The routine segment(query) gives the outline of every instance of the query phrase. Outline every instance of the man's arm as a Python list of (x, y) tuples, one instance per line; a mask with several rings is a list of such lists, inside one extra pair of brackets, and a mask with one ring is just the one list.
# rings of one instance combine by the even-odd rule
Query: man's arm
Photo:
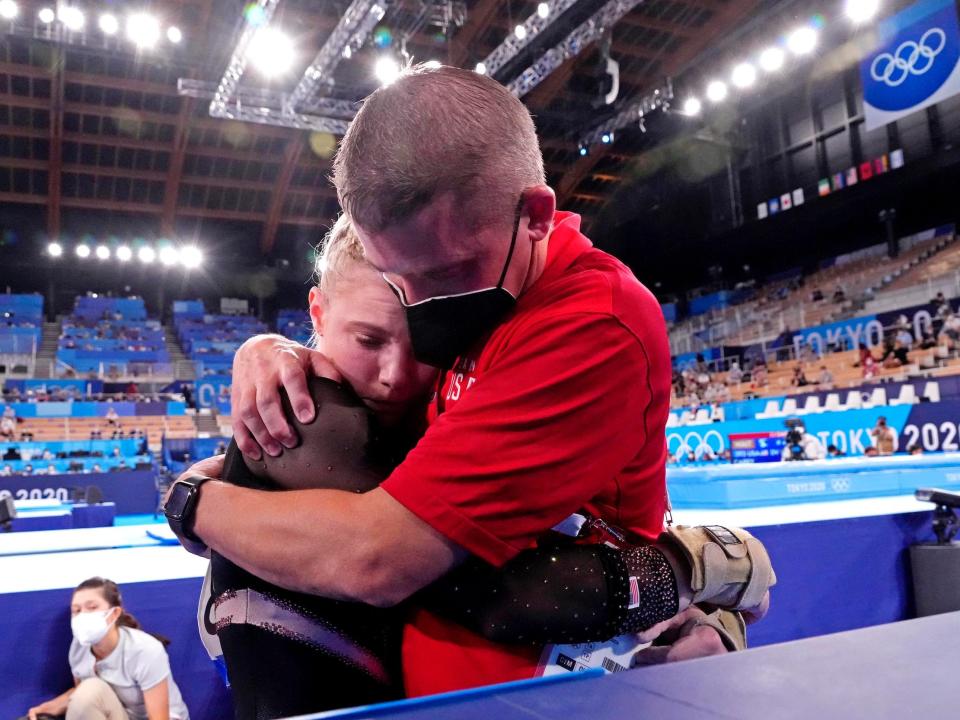
[[(212, 549), (248, 571), (283, 588), (379, 606), (394, 605), (441, 576), (464, 559), (467, 554), (380, 489), (361, 494), (332, 490), (308, 490), (267, 492), (252, 490), (213, 480), (202, 485), (194, 532)], [(222, 466), (222, 456), (198, 462), (187, 473), (218, 477)]]

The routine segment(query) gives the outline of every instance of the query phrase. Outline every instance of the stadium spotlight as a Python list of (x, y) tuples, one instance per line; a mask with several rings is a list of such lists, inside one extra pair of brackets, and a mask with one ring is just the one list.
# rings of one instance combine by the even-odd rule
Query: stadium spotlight
[(54, 10), (48, 7), (44, 7), (39, 10), (38, 14), (38, 18), (42, 23), (50, 25), (56, 18)]
[(166, 266), (170, 266), (176, 263), (178, 259), (178, 253), (174, 248), (168, 245), (164, 245), (159, 252), (159, 259), (162, 264)]
[(82, 243), (76, 247), (76, 253), (78, 257), (84, 259), (90, 256), (91, 252), (90, 247), (87, 245)]
[(376, 62), (374, 70), (374, 74), (383, 87), (391, 84), (399, 77), (400, 71), (399, 65), (395, 59), (387, 54), (379, 58)]
[(850, 20), (857, 24), (866, 22), (872, 19), (877, 13), (879, 9), (879, 0), (846, 0), (845, 5), (845, 13)]
[(100, 244), (96, 248), (95, 253), (97, 258), (101, 260), (107, 260), (110, 256), (110, 252), (109, 248), (105, 245)]
[(259, 30), (248, 47), (247, 54), (247, 59), (254, 64), (260, 74), (270, 77), (281, 75), (287, 72), (293, 64), (294, 58), (293, 44), (289, 36), (277, 29), (268, 27)]
[(524, 40), (527, 36), (527, 30), (523, 25), (519, 24), (514, 27), (514, 34), (518, 40)]
[(178, 44), (182, 41), (183, 37), (182, 31), (176, 26), (172, 26), (167, 29), (166, 35), (168, 39), (171, 43)]
[(478, 62), (475, 67), (475, 72), (482, 75), (486, 75), (487, 69), (485, 63), (481, 62)]
[(818, 37), (816, 30), (809, 26), (804, 26), (797, 29), (790, 34), (787, 39), (788, 48), (796, 55), (800, 56), (811, 53), (817, 45)]
[(156, 258), (156, 252), (151, 246), (142, 246), (138, 252), (138, 257), (141, 262), (145, 264), (151, 264)]
[(50, 242), (47, 248), (48, 254), (52, 257), (57, 258), (62, 256), (63, 250), (62, 246), (56, 242)]
[(743, 62), (736, 65), (733, 69), (731, 77), (732, 83), (737, 87), (743, 89), (748, 88), (755, 83), (757, 74), (756, 69), (751, 63)]
[(144, 48), (149, 48), (154, 46), (157, 42), (160, 36), (160, 27), (158, 21), (151, 15), (144, 13), (136, 13), (128, 17), (126, 25), (126, 32), (128, 39), (139, 47)]
[(131, 260), (133, 255), (132, 251), (127, 245), (122, 245), (117, 248), (116, 253), (117, 259), (121, 262), (127, 262)]
[(578, 146), (578, 152), (581, 157), (586, 157), (589, 153), (589, 149), (586, 144), (580, 143)]
[(697, 97), (690, 97), (683, 103), (683, 112), (685, 115), (693, 117), (699, 115), (702, 109), (702, 103)]
[(611, 144), (615, 140), (615, 136), (613, 131), (604, 132), (601, 136), (601, 142), (604, 144)]
[(783, 50), (778, 47), (772, 46), (762, 51), (759, 57), (759, 66), (766, 72), (775, 72), (783, 67), (785, 56)]
[(545, 2), (540, 2), (537, 7), (537, 13), (539, 17), (545, 19), (549, 16), (550, 10), (549, 4)]
[(19, 8), (17, 4), (14, 0), (0, 0), (0, 17), (6, 20), (13, 20), (19, 13)]
[(119, 21), (115, 15), (108, 13), (104, 13), (99, 17), (98, 26), (102, 32), (107, 35), (115, 35), (119, 29)]
[(82, 11), (78, 8), (71, 6), (64, 5), (59, 7), (56, 14), (58, 19), (71, 31), (78, 31), (82, 29), (85, 23), (85, 17)]
[(193, 269), (199, 267), (202, 263), (202, 254), (196, 246), (187, 246), (180, 249), (180, 261), (183, 266), (188, 269)]
[(707, 97), (711, 102), (718, 103), (722, 101), (727, 97), (728, 91), (727, 85), (723, 82), (718, 80), (714, 80), (709, 83), (706, 89), (706, 93)]

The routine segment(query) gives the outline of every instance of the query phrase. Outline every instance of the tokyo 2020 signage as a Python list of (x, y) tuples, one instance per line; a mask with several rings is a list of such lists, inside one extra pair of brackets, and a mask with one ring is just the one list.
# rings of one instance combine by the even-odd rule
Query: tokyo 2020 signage
[(877, 43), (863, 59), (860, 66), (867, 131), (882, 126), (899, 118), (936, 103), (960, 91), (960, 31), (955, 0), (923, 0), (877, 25)]

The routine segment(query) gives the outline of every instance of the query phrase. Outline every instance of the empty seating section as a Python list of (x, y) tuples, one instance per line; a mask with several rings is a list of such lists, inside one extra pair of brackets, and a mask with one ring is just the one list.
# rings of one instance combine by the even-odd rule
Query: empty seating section
[(203, 310), (203, 305), (198, 300), (188, 303), (176, 303), (174, 309), (174, 325), (177, 337), (185, 354), (195, 365), (198, 376), (230, 373), (235, 352), (244, 341), (253, 335), (267, 331), (266, 325), (254, 317), (243, 315), (224, 315), (206, 314)]
[(56, 353), (58, 377), (93, 376), (113, 379), (126, 378), (172, 378), (173, 370), (169, 355), (165, 348), (163, 328), (158, 320), (148, 318), (142, 298), (113, 298), (91, 293), (77, 298), (72, 314), (63, 319)]
[(288, 338), (296, 341), (302, 344), (307, 344), (311, 337), (312, 333), (312, 326), (309, 315), (306, 311), (295, 309), (284, 309), (279, 311), (277, 319), (277, 332)]
[(0, 300), (0, 373), (26, 375), (32, 370), (37, 352), (41, 346), (43, 321), (43, 299), (41, 295), (18, 294), (1, 294)]
[[(786, 330), (814, 326), (860, 313), (863, 303), (871, 301), (886, 291), (926, 282), (929, 278), (955, 274), (960, 260), (960, 244), (954, 244), (955, 235), (953, 225), (919, 234), (895, 259), (885, 255), (885, 244), (828, 260), (820, 270), (802, 277), (799, 272), (791, 279), (775, 281), (758, 287), (746, 302), (719, 309), (678, 322), (670, 328), (671, 346), (676, 354), (720, 344), (742, 345), (772, 340)], [(916, 303), (899, 303), (899, 307)], [(842, 296), (836, 293), (842, 288)]]

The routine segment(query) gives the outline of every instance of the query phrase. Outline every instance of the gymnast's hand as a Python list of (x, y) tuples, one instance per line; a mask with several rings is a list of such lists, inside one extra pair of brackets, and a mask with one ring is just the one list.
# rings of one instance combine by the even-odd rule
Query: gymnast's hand
[(700, 623), (708, 616), (697, 606), (691, 606), (672, 618), (656, 625), (639, 634), (639, 639), (643, 642), (658, 642), (634, 655), (633, 666), (639, 666), (678, 661), (727, 653), (728, 650), (718, 632), (713, 627)]
[(232, 402), (232, 426), (238, 446), (243, 453), (253, 459), (261, 459), (261, 447), (270, 456), (278, 456), (284, 447), (293, 448), (298, 439), (294, 430), (285, 419), (279, 392), (281, 386), (285, 389), (298, 418), (303, 424), (312, 421), (315, 413), (314, 406), (306, 381), (308, 373), (340, 382), (342, 378), (331, 362), (322, 354), (281, 336), (265, 334), (252, 337), (242, 344), (236, 354), (233, 365)]

